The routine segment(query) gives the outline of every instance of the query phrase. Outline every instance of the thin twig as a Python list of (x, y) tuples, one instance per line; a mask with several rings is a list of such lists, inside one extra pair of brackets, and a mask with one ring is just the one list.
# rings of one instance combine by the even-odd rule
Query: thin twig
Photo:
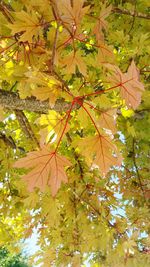
[(15, 143), (11, 136), (7, 137), (6, 134), (5, 134), (2, 132), (0, 132), (0, 139), (2, 139), (5, 144), (10, 147), (14, 149), (16, 149), (17, 148)]
[[(76, 161), (77, 161), (80, 172), (80, 177), (83, 181), (84, 174), (84, 170), (82, 166), (81, 162), (79, 158), (79, 156), (73, 148), (72, 152), (73, 150), (73, 154)], [(66, 136), (69, 143), (70, 145), (72, 143), (72, 139), (69, 133), (66, 133)]]
[(141, 190), (143, 194), (144, 198), (145, 199), (146, 199), (145, 196), (145, 192), (143, 188), (143, 186), (139, 172), (138, 167), (136, 162), (135, 147), (135, 139), (133, 138), (132, 148), (133, 152), (133, 160), (134, 166), (136, 170), (137, 176)]
[(133, 29), (136, 16), (136, 11), (137, 1), (135, 0), (134, 10), (134, 14), (131, 26), (128, 32), (129, 35), (132, 30)]
[(102, 215), (100, 211), (95, 208), (89, 201), (84, 198), (83, 198), (77, 194), (77, 193), (73, 191), (74, 195), (79, 199), (81, 204), (83, 203), (89, 206), (98, 216), (102, 217), (109, 227), (115, 228), (114, 227), (116, 226), (114, 225)]
[(22, 152), (24, 152), (24, 148), (20, 147), (17, 146), (15, 142), (11, 136), (7, 136), (4, 132), (0, 132), (0, 139), (4, 141), (2, 142), (4, 142), (6, 146), (8, 146), (13, 149), (18, 149)]
[(10, 4), (7, 4), (3, 2), (5, 1), (0, 1), (0, 12), (2, 12), (2, 13), (9, 23), (13, 23), (13, 18), (10, 12), (14, 10), (13, 9)]
[[(79, 248), (80, 243), (79, 238), (79, 228), (77, 220), (78, 216), (77, 209), (77, 199), (74, 193), (73, 195), (73, 203), (74, 209), (75, 225), (75, 230), (74, 228), (75, 232), (74, 234), (75, 244), (75, 251), (80, 251), (80, 246)], [(74, 181), (73, 186), (74, 190), (73, 188), (74, 192), (76, 192), (76, 181)]]
[(115, 7), (112, 9), (112, 13), (116, 13), (120, 14), (127, 15), (138, 18), (147, 19), (149, 20), (150, 19), (150, 15), (148, 14), (146, 14), (138, 12), (130, 11), (126, 9), (121, 9), (117, 7)]
[(55, 33), (53, 47), (52, 52), (51, 67), (51, 71), (53, 71), (55, 62), (56, 49), (57, 41), (59, 30), (59, 26), (57, 23), (57, 27)]

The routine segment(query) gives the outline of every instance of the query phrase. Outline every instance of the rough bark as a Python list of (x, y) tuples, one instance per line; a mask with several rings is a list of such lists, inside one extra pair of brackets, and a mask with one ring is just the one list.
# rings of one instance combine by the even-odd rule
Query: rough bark
[(61, 99), (56, 101), (55, 106), (53, 107), (51, 107), (48, 101), (40, 101), (35, 99), (37, 98), (32, 97), (24, 99), (20, 99), (20, 98), (17, 94), (12, 92), (6, 91), (0, 89), (0, 105), (4, 108), (11, 110), (24, 110), (43, 114), (49, 112), (47, 111), (52, 109), (58, 112), (60, 112), (67, 111), (70, 107), (70, 103), (68, 103)]

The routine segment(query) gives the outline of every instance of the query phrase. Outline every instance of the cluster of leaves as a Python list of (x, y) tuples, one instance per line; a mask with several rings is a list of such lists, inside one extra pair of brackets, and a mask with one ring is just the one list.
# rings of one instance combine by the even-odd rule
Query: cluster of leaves
[(30, 0), (15, 0), (0, 2), (0, 18), (2, 22), (0, 29), (0, 79), (1, 87), (0, 91), (1, 119), (0, 126), (1, 190), (1, 203), (0, 212), (2, 217), (1, 221), (0, 244), (10, 246), (19, 239), (29, 237), (35, 227), (39, 233), (39, 244), (41, 249), (38, 255), (44, 266), (80, 266), (87, 260), (91, 260), (91, 267), (98, 263), (102, 266), (148, 266), (149, 240), (143, 237), (143, 232), (147, 238), (149, 230), (148, 219), (149, 212), (148, 207), (149, 193), (148, 174), (149, 153), (148, 149), (149, 119), (148, 114), (149, 108), (149, 64), (148, 60), (149, 46), (148, 32), (149, 16), (148, 1), (145, 0), (145, 9), (141, 3), (133, 5), (130, 1), (123, 3), (119, 1), (49, 0), (42, 1)]
[(2, 247), (0, 250), (0, 266), (3, 267), (28, 267), (28, 266), (25, 259), (24, 258), (21, 254), (13, 255), (7, 251), (8, 250)]

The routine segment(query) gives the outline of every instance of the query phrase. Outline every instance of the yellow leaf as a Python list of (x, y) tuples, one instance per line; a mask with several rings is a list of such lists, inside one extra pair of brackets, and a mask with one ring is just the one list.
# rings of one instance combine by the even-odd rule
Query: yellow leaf
[(134, 111), (131, 109), (121, 108), (121, 112), (124, 118), (128, 118), (133, 116), (134, 115)]
[[(48, 143), (52, 138), (51, 143), (59, 139), (63, 131), (65, 135), (66, 131), (67, 133), (69, 129), (70, 128), (68, 123), (66, 127), (65, 126), (66, 119), (65, 121), (66, 116), (61, 116), (56, 112), (52, 110), (51, 112), (50, 110), (48, 115), (42, 115), (40, 119), (39, 119), (36, 121), (42, 125), (47, 125), (46, 127), (40, 130), (40, 137), (41, 135), (40, 142), (41, 146), (46, 143)], [(65, 128), (65, 132), (64, 130), (64, 126)]]
[(129, 121), (127, 121), (126, 126), (127, 126), (127, 130), (130, 135), (134, 137), (136, 136), (136, 133), (133, 125), (131, 125)]
[[(86, 128), (91, 121), (88, 115), (83, 108), (80, 108), (78, 111), (77, 116), (77, 120), (80, 121), (81, 125), (81, 128), (84, 124), (84, 128), (85, 126)], [(95, 114), (91, 108), (90, 108), (88, 104), (84, 103), (84, 106), (88, 112), (93, 116), (91, 117), (96, 117), (94, 116)]]
[(33, 13), (29, 14), (24, 11), (19, 11), (21, 12), (15, 12), (15, 20), (13, 24), (8, 24), (7, 26), (11, 29), (12, 35), (19, 34), (20, 34), (19, 42), (20, 41), (25, 42), (27, 41), (32, 43), (33, 36), (36, 37), (39, 33), (41, 26), (39, 25), (39, 21), (37, 16), (36, 13), (37, 12), (31, 12)]
[(29, 78), (25, 80), (25, 85), (23, 86), (27, 86), (27, 91), (28, 89), (28, 85), (30, 86), (31, 90), (31, 95), (35, 96), (38, 99), (43, 101), (49, 99), (49, 102), (52, 108), (54, 105), (56, 100), (60, 94), (61, 87), (61, 83), (52, 76), (47, 75), (37, 71), (33, 71), (35, 72), (27, 72), (26, 75)]
[(4, 112), (2, 107), (0, 105), (0, 121), (3, 121), (4, 117)]

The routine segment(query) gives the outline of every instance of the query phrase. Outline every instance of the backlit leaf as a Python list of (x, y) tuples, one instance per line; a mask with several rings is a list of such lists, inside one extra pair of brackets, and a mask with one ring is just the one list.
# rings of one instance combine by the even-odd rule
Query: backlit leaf
[(32, 12), (32, 14), (29, 14), (22, 10), (23, 11), (17, 12), (15, 14), (16, 21), (12, 24), (9, 24), (8, 27), (10, 28), (13, 35), (15, 34), (19, 34), (21, 35), (19, 40), (23, 42), (24, 42), (28, 41), (32, 43), (33, 39), (33, 35), (35, 38), (39, 34), (40, 28), (39, 21), (35, 12)]
[(116, 131), (116, 115), (117, 117), (116, 112), (118, 110), (114, 109), (109, 109), (111, 110), (104, 111), (101, 113), (100, 118), (98, 122), (98, 126), (102, 128), (104, 128), (110, 130), (111, 130), (112, 133), (115, 133)]
[(79, 141), (78, 142), (79, 147), (83, 155), (87, 157), (85, 158), (88, 158), (88, 161), (92, 163), (94, 168), (94, 166), (98, 166), (100, 169), (101, 174), (105, 176), (109, 170), (111, 166), (115, 166), (116, 165), (120, 166), (120, 165), (122, 161), (121, 155), (118, 152), (116, 147), (113, 143), (111, 138), (107, 135), (96, 135), (93, 137), (87, 137)]
[(62, 63), (65, 67), (65, 72), (68, 73), (75, 73), (76, 69), (77, 66), (79, 70), (83, 75), (85, 75), (86, 77), (87, 72), (87, 68), (82, 56), (81, 57), (81, 53), (79, 51), (77, 52), (72, 51), (69, 55), (66, 55), (62, 61)]
[(118, 67), (109, 65), (109, 68), (113, 70), (113, 74), (110, 78), (110, 81), (114, 84), (121, 88), (120, 94), (123, 99), (125, 99), (126, 104), (129, 108), (131, 107), (134, 109), (136, 109), (139, 105), (141, 101), (141, 97), (142, 93), (144, 90), (144, 86), (139, 80), (139, 72), (133, 60), (132, 62), (128, 69), (127, 73), (122, 73), (120, 69)]
[(49, 147), (43, 147), (42, 150), (38, 151), (29, 152), (26, 157), (18, 160), (14, 165), (14, 167), (19, 168), (32, 169), (29, 173), (23, 176), (22, 178), (27, 182), (29, 191), (32, 192), (35, 187), (38, 187), (41, 191), (45, 191), (44, 190), (48, 184), (51, 188), (52, 196), (55, 196), (57, 192), (60, 187), (62, 182), (67, 183), (67, 177), (64, 168), (67, 167), (71, 166), (71, 163), (64, 157), (59, 155), (53, 151), (49, 151)]

